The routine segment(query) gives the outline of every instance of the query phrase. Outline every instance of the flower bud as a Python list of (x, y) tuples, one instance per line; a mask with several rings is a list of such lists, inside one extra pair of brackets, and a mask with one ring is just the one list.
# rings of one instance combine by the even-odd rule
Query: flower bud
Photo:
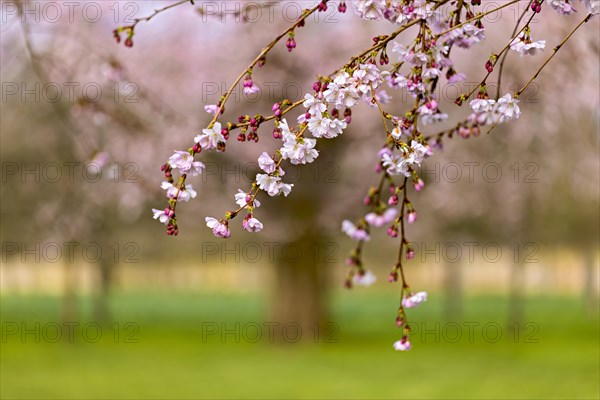
[(418, 192), (419, 192), (423, 189), (425, 185), (422, 179), (420, 177), (414, 185), (415, 190)]
[(399, 316), (397, 316), (395, 322), (396, 322), (396, 326), (400, 328), (402, 327), (404, 323), (403, 319)]
[(469, 137), (470, 133), (470, 129), (469, 129), (465, 127), (460, 127), (458, 130), (458, 135), (465, 139)]
[(407, 217), (408, 223), (411, 224), (415, 222), (417, 218), (417, 216), (416, 211), (412, 210), (413, 211), (408, 212)]
[(296, 47), (296, 43), (294, 38), (293, 37), (289, 37), (286, 43), (287, 48), (289, 52), (293, 52), (291, 51)]

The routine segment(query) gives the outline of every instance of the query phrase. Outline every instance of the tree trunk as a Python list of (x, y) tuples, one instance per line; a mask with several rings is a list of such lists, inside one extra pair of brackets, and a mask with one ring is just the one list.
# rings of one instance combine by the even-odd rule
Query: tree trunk
[(76, 289), (77, 285), (76, 268), (72, 262), (66, 262), (64, 267), (63, 282), (63, 293), (61, 313), (61, 319), (63, 323), (69, 323), (76, 322), (78, 317), (77, 300), (77, 296)]
[(109, 297), (112, 280), (113, 270), (113, 264), (110, 259), (110, 257), (103, 256), (98, 266), (98, 270), (99, 278), (94, 300), (94, 317), (96, 322), (101, 323), (106, 323), (110, 321), (111, 317), (109, 302)]
[(450, 321), (457, 321), (462, 315), (462, 277), (461, 266), (459, 262), (454, 263), (446, 262), (444, 270), (444, 288), (445, 296), (444, 309), (443, 311), (446, 319)]
[(583, 294), (583, 298), (586, 311), (591, 317), (598, 314), (598, 300), (597, 285), (598, 281), (596, 276), (596, 267), (595, 258), (596, 254), (592, 247), (583, 250), (583, 263), (584, 273)]
[[(328, 318), (327, 301), (327, 270), (322, 258), (324, 241), (321, 235), (315, 232), (307, 232), (288, 246), (282, 245), (290, 251), (278, 252), (278, 258), (275, 266), (276, 270), (276, 277), (273, 302), (273, 322), (280, 324), (275, 327), (275, 338), (282, 342), (309, 341), (321, 341)], [(297, 333), (300, 337), (296, 338)]]
[(524, 319), (524, 305), (525, 301), (524, 296), (524, 265), (519, 259), (519, 262), (511, 264), (509, 285), (508, 324), (509, 326), (521, 326), (521, 324)]

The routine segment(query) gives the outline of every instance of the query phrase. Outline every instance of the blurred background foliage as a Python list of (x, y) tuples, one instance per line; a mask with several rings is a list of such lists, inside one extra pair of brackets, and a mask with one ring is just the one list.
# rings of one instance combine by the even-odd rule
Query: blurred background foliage
[[(370, 289), (342, 290), (345, 256), (353, 245), (339, 233), (340, 220), (365, 213), (360, 199), (376, 180), (374, 154), (381, 145), (381, 121), (367, 105), (356, 109), (349, 129), (340, 138), (318, 144), (321, 154), (315, 165), (287, 171), (296, 186), (288, 199), (265, 199), (257, 214), (267, 228), (259, 235), (244, 234), (238, 226), (228, 241), (217, 241), (203, 223), (204, 215), (218, 216), (233, 205), (233, 193), (250, 186), (259, 153), (276, 149), (269, 126), (262, 127), (259, 144), (230, 142), (226, 154), (201, 154), (208, 171), (192, 182), (199, 198), (178, 208), (181, 236), (171, 239), (150, 216), (150, 208), (164, 205), (159, 167), (175, 149), (184, 149), (209, 120), (202, 106), (216, 102), (231, 81), (275, 34), (285, 29), (300, 2), (273, 3), (246, 23), (234, 15), (203, 15), (189, 3), (137, 26), (132, 50), (114, 43), (110, 32), (133, 11), (138, 18), (169, 2), (100, 2), (102, 17), (95, 23), (79, 15), (70, 23), (67, 12), (57, 23), (31, 18), (43, 2), (3, 2), (1, 37), (2, 98), (1, 195), (2, 267), (0, 271), (2, 338), (0, 395), (9, 398), (599, 398), (598, 294), (599, 187), (599, 23), (596, 17), (556, 57), (522, 99), (522, 118), (476, 138), (447, 140), (423, 166), (426, 191), (411, 198), (420, 218), (409, 232), (418, 254), (406, 269), (413, 289), (429, 291), (431, 300), (408, 316), (431, 333), (415, 332), (410, 354), (395, 354), (390, 345), (400, 337), (393, 324), (400, 289), (384, 282), (398, 247), (380, 231), (366, 248), (366, 263), (381, 279)], [(267, 113), (274, 101), (299, 99), (318, 75), (331, 72), (392, 27), (327, 12), (297, 32), (298, 48), (290, 55), (283, 45), (276, 47), (253, 77), (263, 90), (255, 99), (236, 91), (222, 121), (234, 121), (239, 114)], [(469, 77), (463, 85), (440, 85), (439, 101), (451, 117), (448, 127), (467, 115), (452, 104), (457, 94), (480, 80), (489, 48), (501, 48), (518, 9), (512, 7), (486, 21), (488, 40), (470, 54), (456, 55), (457, 69)], [(276, 322), (275, 344), (264, 338), (256, 343), (218, 333), (206, 339), (206, 324), (231, 327)], [(546, 11), (532, 27), (536, 38), (547, 39), (550, 48), (568, 33), (574, 21)], [(525, 59), (510, 55), (502, 82), (503, 93), (527, 81), (545, 56)], [(75, 341), (53, 341), (22, 330), (79, 321)], [(302, 328), (299, 344), (286, 343), (280, 328), (293, 322)], [(82, 341), (82, 326), (91, 322), (103, 328), (99, 342)], [(407, 110), (407, 94), (390, 92), (394, 100), (386, 109), (397, 114)], [(489, 323), (502, 329), (499, 341), (490, 340), (481, 328)], [(73, 261), (67, 260), (65, 242), (79, 242)], [(87, 256), (80, 249), (90, 244), (102, 254)], [(461, 338), (455, 342), (447, 329), (459, 325)], [(64, 253), (57, 260), (48, 244), (57, 244)], [(468, 335), (468, 324), (478, 324), (472, 341)], [(132, 328), (136, 343), (123, 341)], [(19, 14), (23, 6), (35, 11), (30, 16)], [(68, 83), (75, 83), (74, 96), (68, 95)], [(63, 176), (54, 180), (56, 164)]]

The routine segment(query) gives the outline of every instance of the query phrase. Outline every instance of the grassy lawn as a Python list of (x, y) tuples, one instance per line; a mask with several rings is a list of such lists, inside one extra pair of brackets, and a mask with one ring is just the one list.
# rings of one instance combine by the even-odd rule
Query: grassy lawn
[[(112, 301), (116, 325), (103, 326), (101, 335), (83, 320), (74, 330), (73, 341), (68, 340), (66, 327), (60, 328), (63, 338), (53, 344), (61, 299), (46, 297), (1, 297), (2, 339), (0, 357), (0, 394), (2, 398), (113, 399), (138, 398), (258, 398), (262, 399), (299, 398), (375, 399), (384, 398), (509, 398), (571, 399), (599, 397), (599, 321), (584, 314), (579, 298), (529, 298), (526, 303), (523, 329), (517, 334), (506, 325), (506, 299), (498, 297), (479, 297), (466, 299), (462, 320), (450, 321), (444, 317), (441, 303), (431, 300), (412, 313), (416, 329), (412, 338), (413, 348), (409, 353), (394, 352), (391, 346), (400, 332), (393, 327), (393, 303), (388, 296), (375, 292), (337, 293), (333, 301), (333, 327), (317, 335), (318, 343), (313, 343), (315, 332), (301, 332), (312, 339), (298, 344), (269, 344), (268, 327), (264, 326), (266, 303), (260, 297), (219, 294), (164, 294), (116, 295)], [(239, 332), (240, 339), (237, 343), (235, 333), (227, 333), (223, 341), (219, 332), (207, 334), (209, 328), (221, 330), (221, 323), (229, 330)], [(39, 344), (34, 333), (27, 333), (23, 338), (22, 325), (40, 334)], [(252, 343), (258, 332), (255, 326), (262, 326), (262, 340)], [(82, 305), (84, 315), (90, 315), (88, 301)], [(292, 328), (287, 339), (292, 340), (296, 333)]]

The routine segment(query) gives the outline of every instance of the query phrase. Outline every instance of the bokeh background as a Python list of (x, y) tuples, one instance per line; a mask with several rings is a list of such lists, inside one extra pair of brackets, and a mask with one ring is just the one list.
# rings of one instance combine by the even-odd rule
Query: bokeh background
[[(233, 207), (233, 193), (250, 186), (259, 153), (276, 149), (268, 124), (262, 128), (258, 144), (231, 142), (225, 154), (201, 156), (209, 168), (192, 182), (199, 198), (179, 207), (180, 236), (166, 237), (164, 227), (151, 219), (151, 207), (164, 208), (160, 166), (175, 149), (185, 149), (210, 119), (202, 106), (217, 102), (220, 95), (266, 43), (289, 25), (310, 2), (255, 3), (226, 1), (185, 3), (137, 26), (133, 49), (115, 44), (111, 31), (170, 3), (165, 1), (23, 2), (1, 1), (2, 144), (1, 229), (2, 234), (0, 392), (2, 398), (564, 398), (599, 398), (599, 290), (599, 18), (589, 21), (559, 53), (521, 100), (522, 117), (477, 138), (448, 140), (424, 165), (425, 191), (411, 197), (420, 219), (408, 232), (418, 254), (406, 270), (412, 289), (429, 291), (429, 301), (408, 314), (413, 324), (412, 352), (395, 353), (391, 346), (401, 333), (393, 326), (400, 288), (385, 279), (395, 259), (396, 243), (380, 231), (365, 250), (365, 264), (380, 278), (373, 287), (344, 290), (345, 258), (353, 244), (339, 233), (341, 219), (353, 219), (365, 212), (360, 199), (376, 180), (374, 154), (381, 145), (381, 119), (367, 105), (355, 108), (352, 123), (340, 138), (320, 144), (321, 155), (315, 164), (287, 172), (296, 185), (289, 199), (265, 199), (257, 215), (267, 226), (261, 234), (245, 234), (236, 226), (229, 241), (216, 240), (202, 221)], [(267, 113), (273, 101), (301, 99), (318, 74), (328, 74), (372, 42), (372, 36), (392, 32), (390, 24), (362, 22), (351, 13), (338, 15), (334, 5), (298, 30), (293, 54), (279, 44), (253, 78), (263, 91), (250, 97), (237, 89), (223, 119), (233, 121), (240, 113)], [(526, 0), (485, 18), (488, 40), (471, 52), (456, 50), (457, 70), (467, 74), (466, 83), (440, 85), (438, 97), (452, 124), (467, 115), (451, 102), (478, 82), (491, 49), (502, 49)], [(532, 25), (533, 38), (549, 42), (543, 55), (525, 59), (510, 54), (501, 84), (502, 94), (524, 84), (583, 14), (563, 18), (546, 7)], [(394, 100), (386, 109), (398, 113), (408, 110), (408, 94), (390, 92)]]

